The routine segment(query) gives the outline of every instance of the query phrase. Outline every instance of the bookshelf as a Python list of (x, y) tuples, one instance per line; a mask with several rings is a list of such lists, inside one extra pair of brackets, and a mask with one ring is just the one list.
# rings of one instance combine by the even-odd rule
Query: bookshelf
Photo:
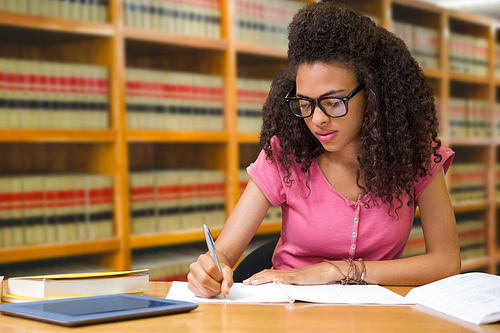
[[(0, 128), (0, 176), (44, 174), (97, 174), (112, 177), (113, 235), (102, 239), (0, 247), (0, 265), (26, 261), (74, 257), (115, 270), (125, 270), (135, 267), (133, 253), (161, 248), (176, 248), (203, 241), (202, 228), (132, 235), (130, 180), (131, 173), (150, 170), (199, 169), (224, 172), (224, 209), (227, 216), (240, 196), (240, 170), (254, 161), (260, 150), (258, 131), (239, 131), (238, 100), (238, 79), (268, 82), (286, 65), (286, 47), (271, 42), (277, 36), (250, 36), (251, 32), (236, 28), (235, 22), (242, 22), (241, 1), (231, 0), (213, 1), (219, 8), (210, 14), (212, 25), (205, 34), (200, 28), (194, 32), (181, 28), (162, 26), (159, 17), (179, 8), (166, 7), (153, 9), (148, 15), (134, 12), (138, 1), (128, 0), (108, 0), (106, 4), (107, 20), (84, 21), (62, 14), (49, 16), (0, 8), (0, 58), (104, 67), (108, 73), (108, 125), (104, 128), (74, 129), (52, 128)], [(423, 67), (438, 100), (441, 138), (458, 153), (454, 163), (484, 165), (483, 199), (454, 203), (456, 216), (469, 215), (485, 221), (484, 256), (464, 261), (463, 270), (482, 270), (495, 273), (500, 262), (500, 197), (496, 193), (500, 177), (496, 171), (500, 158), (500, 138), (498, 127), (500, 123), (500, 75), (496, 74), (500, 61), (500, 26), (498, 22), (482, 17), (444, 9), (412, 0), (353, 0), (345, 3), (366, 14), (391, 31), (423, 31), (428, 33), (424, 39), (413, 43), (435, 44), (431, 59), (422, 59), (428, 66)], [(127, 84), (129, 68), (166, 75), (179, 72), (221, 78), (222, 127), (216, 130), (129, 128)], [(453, 34), (482, 40), (483, 50), (476, 60), (480, 71), (462, 72), (451, 68), (453, 51), (450, 39)], [(466, 107), (457, 113), (478, 109), (476, 101), (484, 102), (483, 113), (478, 112), (465, 123), (459, 119), (463, 128), (456, 129), (456, 114), (452, 112), (456, 98), (464, 99)], [(280, 229), (280, 219), (272, 218), (260, 227), (258, 236), (275, 235)], [(270, 30), (280, 31), (282, 16)], [(222, 228), (214, 227), (212, 231), (216, 237)], [(302, 1), (272, 2), (277, 5)], [(251, 0), (253, 4), (264, 5), (264, 1)], [(452, 174), (448, 174), (448, 183), (453, 186)], [(160, 2), (145, 1), (153, 7)], [(39, 0), (53, 4), (53, 0)]]

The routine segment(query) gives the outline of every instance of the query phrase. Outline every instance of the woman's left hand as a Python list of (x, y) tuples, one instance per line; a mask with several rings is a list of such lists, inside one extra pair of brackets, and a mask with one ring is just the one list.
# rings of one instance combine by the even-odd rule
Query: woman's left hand
[[(339, 273), (331, 264), (324, 262), (320, 263), (291, 269), (276, 270), (272, 269), (267, 269), (253, 275), (243, 282), (245, 285), (258, 285), (273, 282), (277, 283), (277, 282), (300, 285), (318, 285), (331, 283), (342, 279)], [(343, 262), (338, 262), (339, 266), (342, 266)]]

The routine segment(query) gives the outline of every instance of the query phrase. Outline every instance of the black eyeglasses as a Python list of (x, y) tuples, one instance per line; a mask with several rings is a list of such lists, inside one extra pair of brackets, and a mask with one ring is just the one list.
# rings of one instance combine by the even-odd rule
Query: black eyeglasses
[(295, 116), (302, 118), (310, 117), (313, 113), (316, 106), (318, 106), (328, 117), (337, 118), (345, 116), (348, 111), (348, 101), (364, 88), (364, 83), (359, 83), (347, 96), (331, 97), (323, 97), (315, 100), (311, 98), (292, 96), (296, 94), (296, 87), (292, 88), (285, 97), (285, 99), (288, 103), (290, 109)]

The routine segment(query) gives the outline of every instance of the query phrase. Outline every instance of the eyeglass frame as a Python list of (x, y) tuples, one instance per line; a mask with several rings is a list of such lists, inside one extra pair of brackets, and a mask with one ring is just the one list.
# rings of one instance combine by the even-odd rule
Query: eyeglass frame
[[(360, 83), (346, 96), (330, 96), (322, 97), (317, 99), (313, 99), (305, 97), (289, 96), (297, 88), (294, 87), (288, 92), (284, 98), (287, 103), (290, 110), (296, 117), (301, 118), (307, 118), (312, 116), (317, 105), (323, 113), (328, 116), (332, 118), (338, 118), (346, 116), (348, 112), (348, 102), (365, 87), (364, 83)], [(336, 99), (340, 100), (344, 103), (345, 109), (345, 113), (339, 116), (329, 115), (323, 107), (320, 102), (326, 99)], [(310, 114), (306, 116), (298, 115), (291, 109), (290, 102), (294, 100), (305, 100), (309, 102), (315, 106), (311, 110)]]

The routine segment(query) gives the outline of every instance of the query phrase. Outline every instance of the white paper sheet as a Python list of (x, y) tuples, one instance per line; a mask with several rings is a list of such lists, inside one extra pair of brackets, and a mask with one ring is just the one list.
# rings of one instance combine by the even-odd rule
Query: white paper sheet
[(500, 320), (500, 277), (495, 275), (474, 272), (457, 275), (428, 284), (411, 290), (406, 297), (409, 300), (425, 306), (476, 324), (484, 324), (494, 322)]

